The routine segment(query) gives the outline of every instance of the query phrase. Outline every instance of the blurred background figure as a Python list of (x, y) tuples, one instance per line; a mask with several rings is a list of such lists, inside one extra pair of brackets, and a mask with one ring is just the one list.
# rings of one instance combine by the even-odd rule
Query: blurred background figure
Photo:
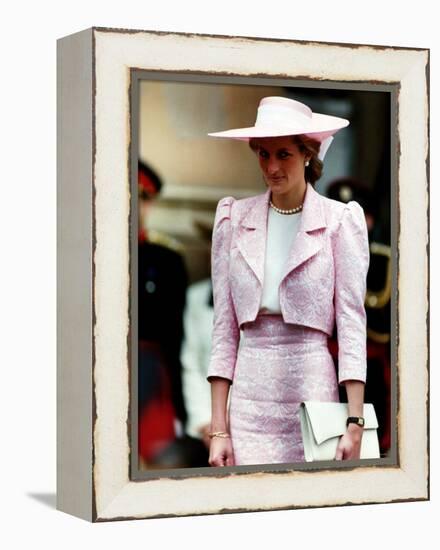
[(147, 223), (149, 210), (162, 185), (159, 176), (146, 164), (139, 162), (138, 169), (139, 225), (138, 260), (138, 392), (139, 414), (138, 420), (139, 454), (144, 464), (156, 464), (160, 454), (172, 444), (177, 436), (182, 436), (186, 418), (181, 387), (181, 366), (179, 356), (183, 332), (182, 321), (187, 279), (184, 264), (179, 253), (171, 248), (165, 237), (152, 239), (148, 232)]
[[(377, 225), (378, 213), (376, 209), (377, 201), (374, 195), (364, 184), (353, 178), (340, 178), (331, 182), (327, 189), (327, 197), (346, 203), (353, 199), (363, 207), (369, 235), (370, 249), (370, 264), (367, 279), (367, 291), (365, 304), (367, 316), (367, 381), (365, 391), (365, 402), (373, 402), (378, 418), (381, 455), (385, 456), (390, 449), (391, 373), (390, 351), (391, 303), (391, 249), (389, 244), (377, 241), (381, 232)], [(335, 337), (336, 331), (329, 343), (329, 348), (337, 365), (337, 345)]]
[[(211, 414), (211, 389), (206, 380), (211, 352), (211, 344), (213, 325), (213, 296), (211, 278), (207, 277), (192, 284), (188, 288), (184, 318), (184, 331), (185, 335), (182, 348), (181, 358), (183, 366), (183, 390), (188, 417), (187, 422), (187, 433), (193, 437), (202, 440), (207, 451), (206, 456), (206, 466), (209, 466), (208, 460), (209, 454), (209, 438)], [(205, 223), (198, 222), (194, 223), (202, 238), (211, 246), (212, 226)]]
[(187, 413), (182, 392), (182, 366), (180, 358), (183, 338), (183, 317), (188, 279), (184, 260), (176, 240), (163, 233), (149, 229), (148, 222), (153, 204), (163, 185), (157, 173), (145, 163), (138, 162), (139, 229), (138, 236), (138, 441), (140, 468), (173, 468), (192, 467), (205, 465), (204, 446), (200, 440), (186, 434)]

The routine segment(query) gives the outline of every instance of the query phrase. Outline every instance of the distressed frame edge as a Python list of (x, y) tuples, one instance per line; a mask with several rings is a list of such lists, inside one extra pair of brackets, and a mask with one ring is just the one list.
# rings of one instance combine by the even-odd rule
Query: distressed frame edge
[[(118, 516), (104, 517), (106, 509), (108, 512), (111, 507), (111, 505), (104, 510), (101, 511), (102, 513), (98, 519), (98, 521), (104, 521), (130, 519), (146, 519), (156, 517), (177, 517), (183, 515), (201, 515), (212, 514), (240, 512), (249, 511), (247, 512), (257, 511), (257, 509), (243, 509), (237, 510), (235, 509), (219, 510), (213, 512), (191, 513), (176, 513), (164, 514), (152, 516), (153, 515), (131, 516)], [(425, 487), (421, 488), (420, 483), (415, 490), (415, 495), (418, 490), (418, 496), (400, 499), (390, 499), (382, 501), (375, 501), (354, 503), (350, 502), (336, 503), (312, 506), (306, 505), (296, 505), (288, 506), (287, 509), (296, 508), (321, 507), (332, 506), (337, 506), (351, 504), (387, 503), (390, 502), (405, 502), (417, 500), (427, 500), (429, 497)], [(422, 54), (430, 51), (423, 48), (418, 49), (412, 48), (391, 48), (394, 49), (401, 49), (421, 52)], [(179, 33), (167, 33), (149, 33), (152, 34), (159, 34), (174, 35)], [(134, 68), (148, 70), (140, 67), (130, 66), (130, 70)], [(150, 31), (133, 31), (136, 32), (148, 34)], [(271, 507), (270, 510), (283, 509), (287, 508), (281, 508)], [(132, 482), (130, 481), (123, 487), (126, 488)], [(406, 473), (401, 469), (398, 470), (404, 475)], [(337, 44), (335, 45), (345, 46), (345, 44)], [(227, 36), (223, 38), (235, 38)], [(298, 42), (290, 40), (287, 42)], [(318, 45), (322, 45), (322, 43), (315, 43)], [(217, 35), (212, 38), (219, 38)], [(428, 456), (425, 452), (424, 457)], [(429, 150), (429, 141), (427, 144)], [(428, 90), (429, 86), (424, 89)], [(112, 33), (115, 31), (110, 29)], [(429, 394), (429, 386), (428, 389), (428, 396)], [(205, 35), (198, 35), (199, 37)], [(429, 476), (429, 469), (428, 471), (428, 478)], [(260, 39), (254, 39), (258, 41)], [(192, 70), (187, 72), (193, 72)], [(251, 76), (250, 74), (245, 76)], [(115, 496), (116, 500), (117, 496)], [(429, 433), (428, 438), (429, 440)]]
[(381, 505), (398, 504), (420, 502), (425, 502), (430, 500), (428, 496), (423, 496), (418, 497), (400, 498), (385, 500), (374, 500), (363, 502), (344, 501), (339, 503), (304, 505), (297, 505), (293, 504), (285, 506), (272, 506), (269, 508), (258, 507), (252, 508), (224, 508), (213, 511), (205, 511), (201, 512), (197, 511), (178, 513), (166, 513), (158, 514), (126, 516), (122, 515), (97, 516), (93, 521), (95, 523), (106, 523), (115, 521), (152, 520), (175, 518), (212, 516), (222, 515), (264, 512), (277, 512), (295, 510), (309, 510), (333, 508), (356, 507), (362, 506)]
[(431, 128), (430, 113), (431, 96), (430, 85), (430, 73), (431, 67), (430, 62), (431, 50), (427, 47), (425, 50), (427, 57), (425, 68), (426, 98), (427, 108), (426, 122), (427, 142), (426, 144), (427, 150), (425, 162), (426, 176), (426, 191), (427, 195), (426, 218), (427, 232), (426, 236), (427, 240), (426, 245), (427, 278), (426, 293), (427, 308), (426, 313), (426, 335), (427, 357), (426, 367), (428, 380), (427, 381), (426, 411), (427, 425), (427, 431), (426, 435), (427, 441), (427, 447), (426, 451), (427, 457), (427, 496), (426, 500), (430, 500), (431, 488), (430, 469), (431, 465), (430, 444), (430, 371), (430, 310), (430, 267), (431, 263), (430, 252), (431, 241), (430, 228), (430, 133), (430, 126)]
[[(92, 141), (93, 125), (92, 88), (93, 76), (93, 30), (90, 28), (57, 40), (57, 290), (57, 494), (56, 509), (92, 522), (94, 518), (92, 467), (92, 416), (93, 402), (92, 379), (93, 365), (92, 316), (93, 300), (92, 277), (93, 244), (91, 239), (93, 220), (92, 176), (94, 148)], [(75, 154), (75, 162), (71, 164), (72, 150)], [(76, 219), (76, 215), (82, 220), (80, 224)], [(74, 212), (69, 219), (69, 211)], [(78, 327), (78, 318), (82, 321)]]
[(205, 38), (222, 39), (233, 39), (262, 42), (285, 42), (306, 45), (315, 45), (338, 46), (356, 49), (364, 47), (381, 50), (385, 49), (415, 51), (423, 52), (430, 48), (404, 46), (369, 44), (364, 44), (345, 42), (317, 41), (318, 40), (269, 37), (261, 37), (237, 35), (230, 35), (203, 33), (176, 31), (161, 31), (149, 29), (133, 29), (113, 27), (97, 26), (93, 26), (93, 31), (104, 33), (131, 34), (143, 34), (148, 33), (153, 35), (162, 36), (172, 35), (172, 36)]

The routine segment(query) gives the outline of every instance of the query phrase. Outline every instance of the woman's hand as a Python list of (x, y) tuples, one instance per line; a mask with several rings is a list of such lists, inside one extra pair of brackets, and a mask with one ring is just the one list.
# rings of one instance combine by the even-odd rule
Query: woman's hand
[[(364, 428), (351, 422), (346, 429), (345, 434), (340, 438), (336, 453), (335, 460), (353, 460), (360, 459), (361, 442)], [(358, 380), (345, 380), (345, 388), (347, 393), (348, 403), (348, 416), (353, 417), (363, 417), (363, 407), (365, 382)]]
[[(228, 433), (227, 408), (227, 403), (231, 380), (220, 377), (211, 377), (212, 414), (211, 421), (210, 432), (215, 433)], [(228, 466), (235, 465), (231, 440), (231, 437), (223, 437), (215, 436), (211, 438), (209, 449), (209, 464), (212, 466)]]
[(213, 437), (211, 440), (210, 447), (209, 462), (210, 466), (231, 466), (235, 465), (235, 463), (231, 439), (230, 437), (226, 438), (220, 437)]
[(352, 460), (359, 459), (360, 457), (361, 444), (363, 432), (363, 428), (355, 424), (349, 424), (345, 434), (340, 438), (336, 453), (335, 460)]

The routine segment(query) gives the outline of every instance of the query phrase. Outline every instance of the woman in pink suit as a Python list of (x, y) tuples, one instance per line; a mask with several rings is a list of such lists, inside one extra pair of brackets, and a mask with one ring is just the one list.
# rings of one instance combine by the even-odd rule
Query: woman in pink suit
[[(246, 140), (257, 156), (267, 189), (264, 194), (239, 200), (227, 196), (219, 202), (215, 217), (212, 248), (212, 274), (214, 301), (214, 323), (211, 359), (207, 378), (211, 385), (212, 404), (210, 462), (212, 466), (288, 463), (304, 461), (298, 406), (305, 400), (338, 401), (338, 384), (344, 384), (347, 392), (350, 421), (345, 434), (340, 438), (335, 459), (359, 459), (362, 434), (363, 397), (366, 374), (366, 318), (364, 304), (369, 256), (368, 236), (363, 210), (357, 202), (342, 203), (326, 198), (315, 191), (314, 185), (321, 175), (323, 158), (335, 132), (348, 125), (348, 120), (312, 112), (305, 104), (281, 96), (261, 99), (255, 126), (208, 134), (217, 137)], [(339, 350), (337, 373), (327, 346), (335, 321), (337, 326)]]

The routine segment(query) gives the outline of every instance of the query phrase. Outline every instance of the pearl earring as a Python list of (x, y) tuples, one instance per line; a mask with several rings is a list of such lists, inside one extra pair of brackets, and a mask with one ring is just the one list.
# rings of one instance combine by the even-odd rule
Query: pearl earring
[(308, 159), (305, 163), (306, 168), (308, 165), (309, 167), (309, 161)]

